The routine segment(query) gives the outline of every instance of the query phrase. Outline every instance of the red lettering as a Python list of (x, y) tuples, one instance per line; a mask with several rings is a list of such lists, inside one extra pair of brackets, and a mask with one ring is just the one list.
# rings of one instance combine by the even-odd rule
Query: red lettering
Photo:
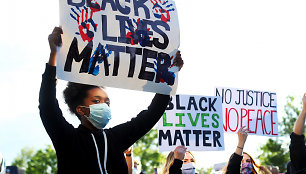
[[(260, 108), (257, 112), (256, 124), (255, 129), (255, 135), (257, 133), (257, 129), (258, 121), (260, 120), (261, 121), (262, 129), (263, 134), (265, 134), (264, 121), (262, 118), (262, 111)], [(260, 113), (260, 118), (259, 115), (259, 111)]]
[(275, 124), (277, 123), (273, 122), (273, 113), (277, 113), (277, 111), (276, 110), (272, 110), (271, 113), (271, 123), (272, 135), (277, 135), (279, 134), (274, 134), (273, 127), (274, 123)]
[(251, 131), (249, 125), (250, 121), (252, 121), (252, 119), (250, 119), (250, 112), (254, 112), (256, 110), (252, 109), (249, 109), (247, 115), (248, 113), (248, 125), (249, 133), (256, 133), (253, 131)]
[(234, 108), (230, 108), (228, 112), (228, 120), (229, 118), (229, 117), (231, 110), (235, 110), (237, 117), (237, 124), (235, 129), (234, 130), (232, 129), (231, 128), (229, 123), (228, 128), (233, 132), (234, 132), (238, 129), (239, 121), (239, 116), (238, 111)]
[(227, 125), (229, 125), (228, 114), (228, 108), (226, 108), (225, 113), (225, 123), (224, 121), (225, 125), (223, 123), (224, 130), (227, 131)]
[[(241, 122), (240, 127), (242, 127), (243, 119), (245, 117), (248, 115), (248, 111), (246, 109), (242, 108), (241, 109), (241, 120), (240, 124)], [(245, 115), (243, 115), (243, 111), (245, 111)]]
[[(265, 117), (267, 112), (270, 113), (269, 109), (268, 111), (267, 109), (264, 113), (263, 119), (264, 121), (264, 125), (266, 134), (269, 135), (271, 134), (271, 131), (268, 133), (265, 126)], [(271, 121), (272, 121), (272, 120), (271, 119)], [(271, 129), (272, 129), (272, 128), (271, 127)]]

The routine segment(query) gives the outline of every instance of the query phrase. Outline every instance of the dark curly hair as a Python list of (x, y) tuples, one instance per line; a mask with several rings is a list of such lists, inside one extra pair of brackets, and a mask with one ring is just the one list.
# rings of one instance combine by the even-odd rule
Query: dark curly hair
[(71, 113), (74, 113), (80, 120), (80, 116), (76, 111), (76, 107), (80, 105), (83, 105), (84, 101), (84, 100), (87, 96), (88, 95), (87, 92), (88, 91), (95, 88), (101, 88), (98, 86), (83, 84), (81, 84), (72, 82), (68, 82), (67, 85), (67, 86), (63, 92), (63, 94), (65, 102), (68, 106)]

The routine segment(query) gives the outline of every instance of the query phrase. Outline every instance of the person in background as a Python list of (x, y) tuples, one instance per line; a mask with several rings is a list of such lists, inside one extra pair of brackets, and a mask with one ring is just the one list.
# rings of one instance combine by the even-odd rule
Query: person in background
[(266, 174), (270, 174), (270, 172), (263, 166), (256, 164), (252, 157), (250, 155), (243, 151), (244, 146), (247, 139), (248, 134), (249, 130), (244, 126), (239, 129), (237, 133), (238, 137), (238, 144), (235, 151), (231, 156), (227, 165), (223, 173), (228, 174), (240, 174), (238, 173), (245, 174), (257, 174), (256, 167), (259, 171), (259, 173)]
[(177, 174), (182, 173), (181, 166), (182, 168), (183, 162), (187, 148), (183, 146), (177, 146), (174, 151), (172, 151), (168, 154), (165, 165), (164, 165), (162, 170), (162, 174)]
[(302, 98), (302, 102), (303, 106), (302, 110), (296, 121), (294, 125), (293, 131), (290, 136), (291, 141), (290, 144), (289, 148), (290, 154), (290, 161), (287, 166), (287, 174), (305, 174), (306, 172), (306, 153), (305, 138), (304, 133), (305, 129), (304, 124), (305, 126), (306, 108), (306, 93), (305, 93)]

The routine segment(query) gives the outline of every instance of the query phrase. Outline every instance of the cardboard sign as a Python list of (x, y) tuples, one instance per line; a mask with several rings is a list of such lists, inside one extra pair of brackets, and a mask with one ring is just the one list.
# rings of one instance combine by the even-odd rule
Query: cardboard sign
[(222, 101), (223, 105), (223, 114), (224, 125), (223, 125), (225, 132), (237, 132), (242, 126), (246, 126), (249, 130), (249, 134), (252, 135), (253, 134), (267, 136), (278, 136), (278, 123), (277, 110), (276, 93), (251, 90), (218, 87), (216, 90), (216, 96), (221, 96)]
[(88, 84), (99, 85), (122, 88), (152, 92), (164, 94), (175, 94), (177, 83), (177, 74), (178, 68), (173, 66), (173, 61), (180, 43), (177, 10), (173, 0), (140, 0), (136, 1), (126, 0), (60, 0), (60, 23), (64, 33), (62, 37), (63, 44), (58, 53), (57, 66), (57, 74), (59, 78), (64, 80)]
[(158, 135), (159, 151), (170, 151), (174, 150), (176, 146), (182, 145), (186, 146), (188, 150), (197, 151), (213, 151), (224, 150), (224, 144), (222, 111), (222, 107), (221, 98), (219, 97), (193, 96), (189, 95), (175, 95), (169, 104), (167, 109), (163, 116), (158, 123)]

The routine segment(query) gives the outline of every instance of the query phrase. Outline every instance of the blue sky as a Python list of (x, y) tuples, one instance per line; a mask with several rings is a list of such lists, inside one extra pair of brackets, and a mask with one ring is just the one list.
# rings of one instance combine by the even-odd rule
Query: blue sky
[[(306, 2), (301, 0), (294, 1), (276, 0), (259, 0), (255, 1), (233, 0), (206, 1), (202, 0), (176, 0), (179, 15), (181, 35), (181, 44), (180, 48), (185, 64), (179, 75), (179, 85), (177, 93), (195, 95), (213, 95), (214, 88), (219, 86), (267, 91), (272, 91), (277, 93), (279, 121), (284, 113), (282, 109), (287, 95), (294, 95), (300, 98), (306, 90), (305, 72), (306, 58)], [(38, 107), (38, 93), (42, 74), (49, 55), (49, 48), (47, 38), (53, 27), (59, 25), (58, 2), (49, 0), (44, 1), (32, 0), (24, 1), (18, 0), (16, 1), (4, 1), (2, 7), (6, 7), (1, 10), (2, 21), (0, 47), (1, 56), (0, 61), (0, 71), (1, 75), (0, 88), (1, 104), (0, 125), (0, 151), (4, 156), (9, 164), (22, 148), (26, 146), (37, 148), (42, 148), (51, 143), (40, 121)], [(115, 125), (130, 119), (149, 104), (154, 94), (120, 89), (107, 88), (112, 102), (111, 108), (114, 116), (109, 126)], [(234, 150), (237, 143), (236, 135), (226, 133), (225, 144), (225, 151), (219, 152), (201, 152), (195, 154), (200, 162), (199, 167), (208, 167), (216, 163), (226, 161)], [(267, 137), (249, 136), (245, 150), (254, 156), (259, 155), (257, 151), (259, 144), (263, 144)], [(61, 93), (66, 83), (59, 80), (58, 87), (58, 98), (66, 119), (77, 126), (78, 122), (75, 117), (70, 115), (62, 99)]]

